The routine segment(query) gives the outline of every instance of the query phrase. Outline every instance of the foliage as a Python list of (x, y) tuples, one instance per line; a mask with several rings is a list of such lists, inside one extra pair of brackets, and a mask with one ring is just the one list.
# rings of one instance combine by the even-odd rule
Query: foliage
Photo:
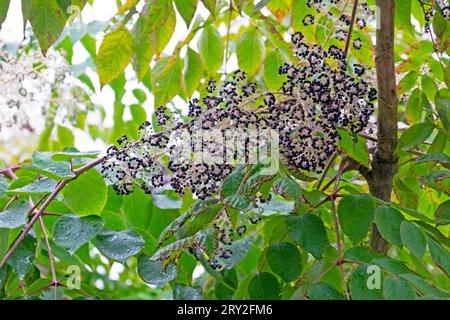
[[(40, 130), (40, 141), (29, 147), (34, 153), (18, 163), (10, 163), (11, 157), (1, 160), (0, 182), (0, 297), (4, 299), (34, 298), (103, 299), (364, 299), (448, 299), (450, 295), (450, 183), (449, 160), (450, 8), (445, 1), (406, 0), (395, 11), (395, 57), (398, 95), (399, 141), (394, 154), (399, 159), (390, 202), (375, 197), (368, 183), (380, 136), (372, 112), (380, 116), (374, 91), (358, 92), (362, 99), (338, 105), (340, 99), (358, 88), (376, 86), (375, 56), (380, 57), (372, 41), (375, 35), (374, 0), (359, 3), (354, 17), (350, 1), (212, 0), (138, 0), (118, 1), (117, 14), (107, 23), (79, 24), (75, 33), (70, 8), (89, 6), (95, 0), (51, 1), (21, 1), (25, 22), (30, 21), (30, 42), (14, 56), (5, 49), (0, 50), (0, 67), (28, 57), (42, 61), (23, 68), (39, 71), (54, 68), (47, 57), (64, 56), (87, 107), (70, 114), (70, 123), (58, 123), (54, 112), (45, 113), (46, 125)], [(163, 137), (168, 129), (195, 123), (196, 112), (208, 102), (192, 103), (191, 97), (219, 97), (232, 79), (233, 57), (255, 87), (251, 95), (239, 90), (249, 111), (238, 115), (256, 115), (258, 124), (269, 107), (282, 114), (278, 120), (291, 125), (285, 137), (298, 125), (299, 101), (311, 103), (315, 109), (305, 125), (316, 124), (315, 131), (281, 141), (281, 157), (277, 172), (265, 176), (262, 164), (233, 164), (207, 192), (197, 190), (204, 182), (195, 167), (180, 171), (177, 188), (170, 184), (170, 158), (151, 137)], [(302, 83), (299, 91), (285, 89), (302, 78), (313, 58), (323, 59), (329, 77), (344, 77), (345, 88), (332, 87), (338, 98), (323, 103), (313, 99), (314, 90), (324, 93), (330, 82), (314, 83), (318, 68)], [(120, 164), (155, 159), (155, 165), (126, 176), (101, 175), (111, 159)], [(113, 125), (104, 125), (104, 106), (95, 106), (87, 96), (108, 88), (114, 92)], [(74, 149), (74, 128), (111, 146), (105, 153)], [(304, 164), (293, 152), (296, 142), (311, 139), (305, 153), (310, 152), (315, 160)], [(69, 104), (54, 84), (51, 99), (41, 101), (46, 108)], [(83, 65), (72, 65), (74, 46), (81, 44), (90, 55)], [(377, 252), (370, 242), (376, 229), (390, 248), (385, 252)], [(188, 27), (185, 38), (171, 46), (177, 24)], [(6, 18), (10, 0), (0, 0), (0, 25)], [(102, 124), (93, 125), (86, 122), (87, 115), (99, 111)], [(302, 44), (318, 50), (303, 59)], [(123, 103), (126, 94), (134, 96), (135, 104)], [(80, 286), (71, 286), (78, 279), (76, 270), (80, 271)], [(296, 110), (289, 112), (294, 94)], [(319, 119), (328, 115), (331, 125)], [(36, 54), (38, 47), (47, 58)], [(378, 70), (381, 82), (384, 70)], [(197, 9), (207, 12), (204, 18)], [(193, 112), (185, 113), (188, 104)], [(14, 68), (5, 69), (11, 75)]]

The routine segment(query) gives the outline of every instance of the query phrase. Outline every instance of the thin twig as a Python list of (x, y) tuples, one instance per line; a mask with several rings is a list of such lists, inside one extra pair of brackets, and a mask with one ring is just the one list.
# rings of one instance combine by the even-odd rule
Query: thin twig
[(357, 10), (358, 4), (358, 0), (354, 0), (353, 10), (352, 13), (351, 20), (347, 37), (346, 44), (344, 52), (344, 56), (347, 57), (349, 51), (350, 43), (352, 36), (352, 34), (356, 17)]
[(327, 38), (322, 46), (324, 49), (326, 45), (327, 45), (333, 34), (338, 22), (340, 18), (344, 13), (349, 3), (349, 0), (346, 0), (346, 1), (343, 8), (340, 13), (339, 17), (335, 20), (333, 25), (331, 29)]
[(40, 215), (39, 220), (44, 239), (46, 245), (49, 258), (50, 266), (52, 277), (52, 282), (54, 287), (55, 293), (55, 299), (56, 301), (57, 293), (57, 289), (58, 283), (54, 261), (52, 250), (49, 241), (48, 237), (42, 217)]
[[(332, 194), (330, 195), (331, 205), (331, 209), (333, 217), (334, 223), (334, 227), (336, 235), (336, 239), (338, 255), (338, 259), (337, 264), (340, 270), (342, 278), (343, 286), (345, 287), (343, 268), (342, 263), (343, 265), (342, 244), (340, 238), (339, 223), (336, 211), (336, 206), (335, 202), (341, 178), (344, 171), (344, 164), (345, 163), (341, 162), (337, 173), (333, 190)], [(348, 293), (345, 289), (346, 295), (348, 299)]]
[(45, 199), (46, 195), (44, 195), (35, 203), (30, 202), (31, 208), (28, 213), (27, 216), (34, 214), (37, 208), (42, 202)]
[(15, 180), (15, 171), (19, 170), (20, 168), (20, 166), (16, 165), (8, 168), (0, 169), (0, 175), (4, 175), (9, 177), (14, 180)]
[(331, 168), (333, 163), (337, 156), (337, 152), (335, 152), (331, 157), (320, 179), (316, 188), (316, 189), (320, 189), (321, 186), (323, 182), (326, 177), (328, 172)]
[[(56, 301), (57, 293), (57, 286), (58, 282), (56, 274), (56, 270), (52, 251), (49, 241), (43, 220), (41, 215), (39, 219), (41, 230), (43, 234), (44, 239), (48, 254), (49, 258), (50, 267), (52, 276), (52, 282), (54, 287), (55, 299)], [(31, 207), (32, 205), (32, 213), (36, 213), (35, 212), (37, 205), (35, 205), (30, 196), (29, 201)], [(40, 198), (42, 199), (41, 200), (45, 197), (44, 196)]]
[(230, 33), (231, 23), (233, 10), (232, 1), (234, 0), (228, 0), (230, 1), (229, 10), (229, 16), (227, 28), (226, 45), (224, 60), (224, 72), (226, 76), (227, 74), (227, 66), (229, 47), (230, 37)]
[[(40, 224), (43, 235), (47, 249), (49, 257), (50, 267), (52, 276), (53, 284), (55, 287), (55, 299), (56, 301), (57, 287), (57, 283), (58, 283), (52, 250), (50, 246), (44, 223), (42, 217), (39, 217)], [(27, 215), (35, 213), (36, 210), (39, 205), (43, 200), (46, 196), (44, 194), (35, 205), (31, 197), (29, 197), (29, 203), (31, 207), (30, 211)], [(16, 175), (14, 171), (10, 168), (8, 168), (7, 173), (13, 180), (17, 180), (18, 177)], [(12, 197), (17, 199), (17, 196)]]

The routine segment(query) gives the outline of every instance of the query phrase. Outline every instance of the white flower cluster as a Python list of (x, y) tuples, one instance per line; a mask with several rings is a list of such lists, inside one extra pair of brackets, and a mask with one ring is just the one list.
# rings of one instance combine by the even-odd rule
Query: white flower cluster
[(73, 122), (79, 112), (85, 112), (92, 107), (89, 97), (81, 81), (70, 74), (70, 66), (62, 53), (55, 50), (50, 50), (45, 58), (38, 49), (32, 46), (22, 47), (14, 54), (4, 49), (4, 44), (0, 42), (0, 140), (7, 140), (23, 130), (38, 133), (44, 128), (49, 118), (56, 123), (60, 124), (66, 121)]

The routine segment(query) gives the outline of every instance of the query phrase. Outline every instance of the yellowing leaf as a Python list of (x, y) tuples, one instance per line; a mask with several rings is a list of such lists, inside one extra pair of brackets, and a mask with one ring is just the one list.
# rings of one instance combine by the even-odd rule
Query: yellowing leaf
[(292, 2), (292, 0), (272, 0), (266, 5), (269, 9), (275, 16), (279, 22), (282, 22), (290, 10)]
[(117, 28), (105, 36), (99, 50), (97, 57), (97, 67), (101, 85), (103, 86), (109, 83), (118, 77), (126, 67), (130, 61), (133, 53), (134, 44), (133, 39), (128, 29), (122, 25)]
[(148, 71), (150, 62), (154, 54), (160, 55), (169, 41), (175, 29), (176, 19), (175, 13), (171, 1), (165, 0), (152, 0), (147, 2), (139, 18), (133, 28), (132, 33), (134, 38), (136, 51), (135, 54), (135, 67), (138, 74), (138, 78), (142, 80)]
[(137, 5), (140, 1), (141, 0), (127, 0), (119, 9), (117, 13), (115, 14), (119, 15), (123, 14), (131, 9)]

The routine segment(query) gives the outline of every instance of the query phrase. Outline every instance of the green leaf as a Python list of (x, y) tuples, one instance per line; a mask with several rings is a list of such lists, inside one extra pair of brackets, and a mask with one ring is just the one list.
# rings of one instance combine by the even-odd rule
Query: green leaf
[(342, 129), (338, 129), (338, 131), (340, 138), (339, 144), (339, 148), (346, 153), (353, 159), (366, 167), (369, 167), (369, 153), (365, 141), (361, 138), (357, 136), (352, 138), (347, 131)]
[(450, 252), (446, 249), (440, 244), (432, 238), (430, 236), (426, 235), (426, 241), (432, 258), (436, 265), (441, 269), (448, 275), (446, 276), (450, 276)]
[(231, 300), (235, 291), (238, 286), (239, 281), (235, 269), (229, 269), (223, 271), (221, 275), (222, 279), (216, 281), (216, 286), (215, 284), (214, 292), (216, 296), (219, 300)]
[(448, 34), (448, 27), (449, 23), (447, 19), (442, 15), (441, 10), (436, 10), (433, 20), (433, 30), (436, 36), (440, 43), (442, 39), (445, 45), (445, 43), (444, 36)]
[(19, 227), (25, 224), (28, 216), (28, 212), (30, 208), (29, 204), (25, 201), (19, 202), (14, 204), (14, 205), (2, 212), (0, 212), (0, 228), (7, 229), (14, 229)]
[(411, 253), (420, 259), (422, 258), (425, 253), (426, 247), (426, 243), (425, 238), (423, 234), (417, 226), (411, 222), (405, 220), (401, 222), (400, 232), (402, 241)]
[(284, 64), (285, 60), (281, 54), (278, 51), (272, 50), (267, 56), (264, 63), (264, 81), (267, 87), (271, 91), (275, 91), (280, 89), (287, 78), (286, 75), (279, 75), (279, 68)]
[[(350, 277), (349, 282), (349, 287), (351, 295), (352, 300), (382, 300), (383, 298), (382, 292), (381, 288), (377, 288), (375, 283), (372, 282), (370, 277), (375, 277), (378, 275), (375, 273), (370, 273), (367, 265), (361, 265), (354, 270)], [(367, 285), (370, 284), (370, 286)]]
[(247, 73), (249, 77), (252, 77), (259, 69), (264, 59), (265, 49), (264, 41), (261, 34), (255, 29), (251, 28), (243, 33), (240, 37), (238, 42), (236, 51), (239, 67)]
[(194, 16), (195, 12), (197, 8), (198, 0), (174, 0), (174, 2), (178, 11), (182, 17), (188, 29)]
[(189, 47), (188, 50), (186, 60), (186, 69), (184, 75), (184, 81), (188, 97), (191, 97), (195, 90), (197, 89), (201, 82), (202, 74), (203, 69), (202, 62), (199, 55), (195, 51)]
[(450, 88), (450, 65), (449, 63), (445, 69), (444, 76), (447, 87), (448, 88)]
[(116, 231), (121, 231), (127, 229), (127, 227), (125, 219), (119, 214), (115, 212), (107, 210), (106, 210), (102, 212), (101, 217), (104, 219), (105, 223), (105, 228)]
[(436, 170), (422, 177), (421, 179), (423, 183), (428, 184), (435, 182), (442, 181), (450, 178), (450, 172), (447, 170)]
[(286, 199), (298, 200), (298, 198), (302, 195), (303, 191), (302, 189), (297, 182), (290, 178), (286, 176), (282, 176), (273, 183), (272, 189), (276, 192), (281, 195)]
[(152, 70), (152, 83), (154, 92), (153, 93), (155, 97), (155, 106), (161, 106), (171, 101), (172, 98), (178, 94), (182, 83), (182, 70), (180, 61), (176, 55), (171, 57), (164, 57), (158, 60), (155, 66)]
[(212, 16), (216, 15), (215, 14), (216, 4), (216, 0), (202, 0), (203, 3), (207, 9), (208, 9)]
[(375, 222), (377, 225), (379, 231), (383, 237), (385, 239), (389, 242), (396, 245), (401, 246), (403, 245), (400, 234), (400, 229), (401, 223), (405, 220), (401, 212), (395, 209), (388, 206), (381, 206), (376, 209), (375, 214)]
[(58, 142), (64, 147), (72, 147), (75, 143), (75, 138), (71, 130), (65, 127), (58, 125), (57, 128), (57, 132)]
[(121, 25), (106, 35), (105, 36), (100, 46), (97, 56), (96, 64), (101, 86), (108, 84), (115, 79), (122, 73), (129, 63), (132, 57), (134, 50), (134, 43), (132, 35), (126, 27)]
[(56, 152), (51, 155), (51, 160), (56, 161), (69, 161), (74, 159), (91, 158), (96, 158), (99, 154), (101, 152), (97, 151), (81, 152), (75, 149), (67, 149), (64, 151), (60, 152)]
[(353, 247), (346, 251), (344, 255), (344, 259), (350, 261), (360, 263), (369, 263), (375, 258), (379, 257), (379, 254), (378, 254), (371, 249), (367, 247), (357, 246), (358, 247)]
[(433, 100), (435, 97), (437, 93), (438, 89), (435, 82), (431, 77), (424, 75), (422, 77), (422, 81), (421, 85), (425, 95), (429, 100)]
[(439, 226), (450, 224), (450, 200), (447, 200), (447, 201), (441, 204), (435, 212), (435, 216), (436, 224)]
[(236, 241), (230, 246), (230, 250), (232, 253), (231, 257), (228, 259), (223, 259), (223, 264), (228, 268), (232, 268), (235, 266), (247, 256), (250, 250), (250, 249), (254, 242), (254, 238), (252, 236), (248, 236), (248, 237), (243, 238)]
[(415, 220), (414, 223), (421, 227), (421, 231), (426, 231), (425, 234), (430, 234), (433, 238), (437, 239), (440, 243), (448, 247), (450, 247), (450, 239), (443, 234), (442, 234), (440, 230), (434, 227), (429, 224), (422, 221)]
[(238, 167), (225, 179), (222, 185), (222, 190), (221, 190), (223, 198), (230, 196), (234, 194), (238, 191), (239, 187), (244, 179), (245, 175), (246, 177), (245, 167)]
[(11, 195), (20, 195), (24, 196), (39, 195), (43, 195), (49, 193), (51, 193), (55, 188), (57, 184), (58, 183), (54, 180), (49, 178), (45, 178), (33, 182), (24, 186), (24, 187), (19, 188), (10, 190), (6, 192), (6, 194)]
[(249, 298), (252, 300), (276, 300), (280, 299), (280, 294), (281, 292), (280, 285), (277, 279), (273, 274), (267, 272), (263, 272), (254, 276), (250, 281), (248, 287)]
[(174, 193), (154, 193), (153, 196), (153, 203), (157, 208), (164, 209), (180, 209), (182, 206), (182, 200), (178, 198), (178, 196)]
[(58, 39), (66, 24), (68, 17), (64, 7), (56, 0), (31, 0), (30, 16), (29, 18), (34, 32), (39, 42), (43, 54), (45, 55), (47, 51)]
[(131, 195), (129, 195), (123, 199), (123, 204), (122, 209), (128, 221), (132, 227), (136, 228), (147, 229), (149, 225), (152, 215), (152, 207), (153, 209), (151, 198), (150, 196), (140, 189), (134, 191)]
[(414, 125), (406, 130), (402, 135), (399, 142), (400, 146), (404, 149), (409, 149), (413, 148), (422, 143), (432, 134), (434, 129), (434, 125), (430, 123), (420, 123)]
[[(7, 251), (10, 245), (9, 240), (10, 233), (11, 233), (9, 229), (0, 228), (0, 257), (3, 257)], [(5, 266), (4, 268), (1, 269), (5, 269)], [(1, 289), (1, 284), (0, 287)]]
[(176, 278), (177, 276), (177, 267), (173, 264), (168, 264), (164, 269), (163, 262), (158, 260), (157, 261), (151, 260), (150, 256), (140, 255), (138, 258), (138, 272), (143, 281), (150, 284), (160, 287)]
[(174, 300), (202, 300), (202, 289), (199, 287), (193, 287), (176, 284), (173, 290)]
[(417, 275), (408, 273), (406, 274), (401, 274), (399, 277), (408, 281), (416, 288), (424, 294), (427, 295), (434, 297), (448, 299), (450, 296), (448, 293), (436, 288), (431, 285), (421, 277)]
[(2, 25), (6, 18), (8, 11), (10, 3), (10, 0), (3, 0), (1, 1), (0, 2), (0, 31), (2, 26)]
[(329, 284), (322, 282), (318, 282), (320, 283), (316, 283), (312, 284), (308, 290), (308, 295), (310, 300), (344, 300), (343, 296), (339, 291)]
[(53, 161), (52, 158), (54, 154), (50, 152), (42, 152), (36, 151), (33, 153), (32, 162), (33, 166), (42, 174), (56, 180), (61, 180), (73, 178), (76, 176), (71, 170), (70, 163), (61, 161)]
[[(220, 204), (215, 204), (213, 205), (207, 205), (203, 207), (199, 207), (198, 209), (191, 209), (194, 210), (192, 217), (189, 223), (186, 227), (186, 232), (185, 230), (184, 236), (189, 236), (193, 235), (199, 231), (206, 228), (211, 222), (219, 213), (224, 207)], [(184, 224), (182, 220), (179, 221)], [(176, 230), (172, 230), (173, 233)]]
[(450, 158), (447, 154), (443, 153), (430, 153), (432, 154), (428, 154), (420, 156), (416, 159), (417, 164), (418, 163), (429, 162), (438, 162), (444, 166), (446, 167), (450, 166)]
[(269, 265), (273, 272), (278, 275), (286, 282), (290, 282), (296, 279), (300, 274), (302, 270), (301, 256), (298, 248), (291, 243), (285, 242), (286, 243), (274, 244), (268, 247), (266, 253), (266, 257)]
[(320, 259), (325, 250), (328, 245), (328, 239), (324, 225), (321, 219), (311, 213), (308, 213), (302, 216), (292, 216), (287, 219), (287, 225), (288, 231), (291, 237), (298, 242), (300, 246), (317, 258)]
[(412, 0), (403, 0), (401, 4), (402, 5), (396, 5), (395, 8), (395, 22), (396, 28), (407, 31), (412, 34), (414, 34), (414, 29), (411, 22), (411, 20)]
[(400, 275), (406, 273), (411, 273), (412, 271), (401, 261), (392, 258), (386, 257), (379, 257), (381, 258), (377, 258), (373, 259), (372, 263), (381, 267), (389, 273), (397, 275)]
[(232, 195), (228, 197), (223, 200), (224, 204), (228, 205), (229, 207), (244, 211), (248, 209), (250, 205), (250, 204), (249, 200), (245, 197), (241, 195), (235, 194), (237, 195)]
[(2, 175), (1, 177), (0, 175), (0, 198), (2, 198), (5, 194), (5, 193), (8, 189), (9, 188), (9, 184), (6, 178)]
[(347, 195), (339, 202), (338, 209), (339, 220), (343, 231), (355, 244), (360, 242), (364, 239), (368, 232), (374, 217), (375, 208), (375, 204), (372, 198), (367, 195)]
[(385, 298), (389, 300), (413, 300), (417, 297), (415, 292), (411, 285), (405, 280), (391, 276), (389, 276), (384, 280), (383, 287), (383, 293)]
[(414, 124), (420, 122), (422, 115), (423, 111), (421, 102), (422, 104), (421, 96), (422, 98), (422, 93), (419, 89), (415, 89), (408, 100), (406, 107), (406, 115), (407, 119), (410, 124)]
[(22, 18), (23, 24), (23, 28), (22, 32), (24, 35), (25, 30), (31, 14), (32, 1), (26, 0), (21, 0), (22, 12), (23, 20)]
[(0, 270), (0, 288), (4, 288), (2, 287), (4, 286), (7, 274), (7, 267), (2, 267)]
[(399, 96), (405, 94), (417, 85), (418, 79), (420, 75), (417, 71), (413, 71), (409, 73), (400, 81), (398, 89), (398, 94)]
[(202, 33), (199, 39), (198, 45), (200, 56), (202, 60), (204, 65), (208, 71), (210, 75), (214, 75), (222, 64), (224, 55), (224, 44), (222, 38), (219, 33), (214, 27), (210, 25), (203, 29)]
[(152, 0), (146, 2), (145, 6), (133, 28), (132, 32), (135, 44), (135, 57), (136, 69), (139, 79), (143, 80), (149, 69), (150, 62), (154, 54), (159, 56), (167, 45), (175, 30), (176, 20), (175, 12), (172, 5), (172, 1), (166, 0)]
[(81, 217), (74, 215), (66, 215), (59, 218), (53, 226), (53, 237), (56, 243), (62, 247), (68, 250), (71, 255), (72, 255), (83, 245), (89, 241), (103, 229), (104, 223), (103, 219), (101, 217), (93, 215), (89, 216)]
[(94, 168), (81, 175), (76, 179), (70, 182), (63, 191), (64, 198), (64, 202), (68, 208), (78, 215), (100, 215), (107, 202), (107, 189), (106, 184), (102, 176)]
[(25, 276), (30, 270), (33, 264), (33, 260), (35, 255), (36, 245), (36, 237), (34, 232), (29, 232), (23, 240), (12, 254), (8, 261), (8, 265), (11, 266), (21, 281)]
[(448, 132), (450, 128), (450, 91), (447, 89), (441, 89), (436, 95), (435, 101), (436, 109), (439, 115), (440, 119), (441, 122), (445, 130)]
[(135, 98), (140, 102), (138, 103), (143, 103), (147, 100), (147, 96), (145, 92), (145, 91), (141, 90), (143, 89), (135, 88), (137, 89), (133, 89), (133, 94)]
[(140, 252), (145, 245), (145, 242), (141, 235), (133, 231), (123, 231), (115, 232), (117, 231), (104, 230), (96, 236), (96, 243), (97, 247), (102, 254), (111, 259), (123, 263), (125, 263), (128, 258)]

